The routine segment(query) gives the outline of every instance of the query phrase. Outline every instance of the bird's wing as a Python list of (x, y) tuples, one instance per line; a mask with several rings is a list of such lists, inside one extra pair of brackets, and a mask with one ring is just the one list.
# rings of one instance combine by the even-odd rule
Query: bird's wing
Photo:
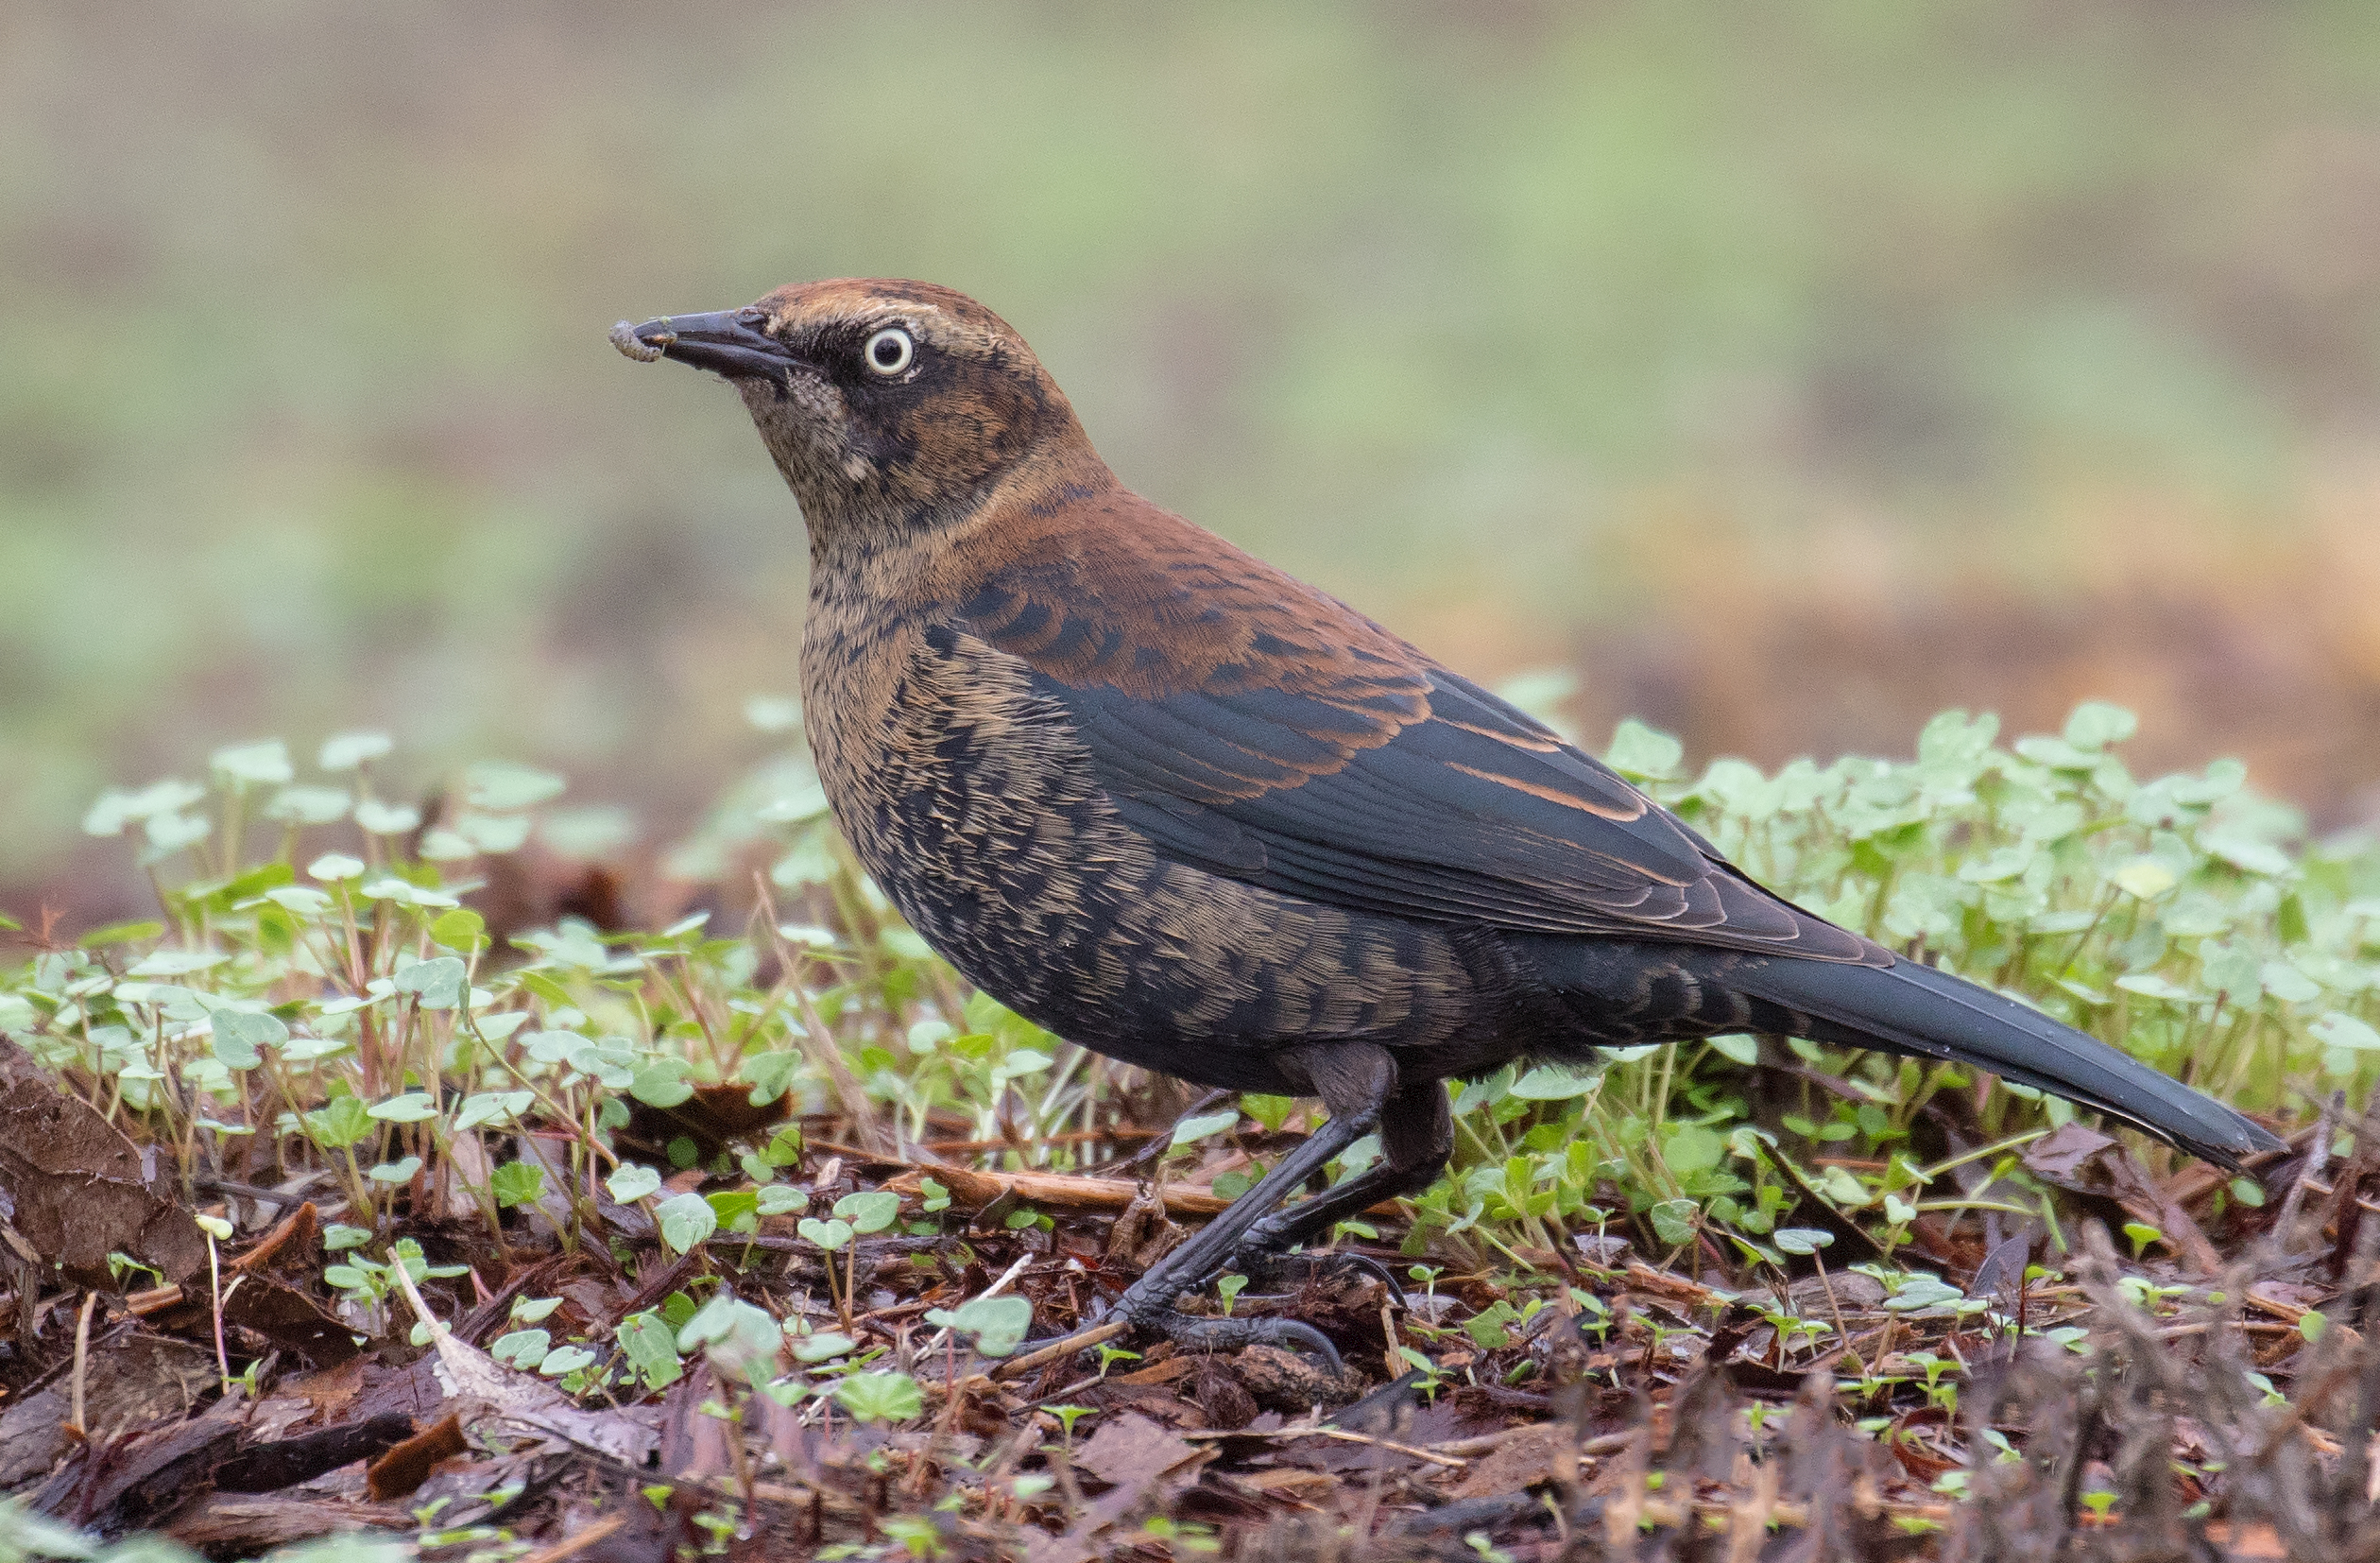
[(1350, 609), (1130, 495), (1104, 498), (1126, 512), (1030, 537), (953, 599), (966, 630), (1026, 664), (1036, 692), (1062, 710), (1122, 817), (1162, 854), (1216, 873), (1315, 901), (1404, 917), (1546, 932), (1654, 937), (1864, 963), (1885, 958), (1874, 946), (1772, 896), (1725, 864), (1699, 836), (1617, 775), (1507, 703), (1437, 665)]

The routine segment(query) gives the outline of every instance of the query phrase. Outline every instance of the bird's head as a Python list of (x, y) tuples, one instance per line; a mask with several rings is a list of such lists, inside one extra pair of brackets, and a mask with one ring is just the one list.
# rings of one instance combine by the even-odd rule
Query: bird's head
[(905, 281), (839, 280), (787, 286), (742, 309), (659, 318), (613, 330), (614, 345), (640, 360), (662, 356), (722, 374), (736, 386), (781, 472), (800, 502), (815, 543), (846, 540), (865, 545), (896, 532), (930, 529), (966, 517), (991, 490), (1022, 474), (1032, 484), (1070, 481), (1097, 462), (1065, 397), (1015, 331), (983, 304), (946, 287)]

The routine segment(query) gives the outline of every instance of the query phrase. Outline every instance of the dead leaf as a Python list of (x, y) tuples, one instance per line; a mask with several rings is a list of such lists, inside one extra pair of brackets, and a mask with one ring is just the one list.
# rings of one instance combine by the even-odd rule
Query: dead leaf
[(295, 1430), (314, 1419), (315, 1410), (309, 1401), (295, 1394), (276, 1393), (257, 1404), (248, 1419), (247, 1434), (250, 1439), (260, 1443), (282, 1441), (293, 1436)]
[(2005, 1311), (2012, 1315), (2016, 1311), (2015, 1304), (2029, 1254), (2029, 1240), (2022, 1235), (2006, 1239), (1992, 1249), (1975, 1272), (1968, 1289), (1970, 1297), (1998, 1298), (2003, 1300)]
[(1236, 1485), (1268, 1496), (1279, 1494), (1294, 1497), (1337, 1486), (1340, 1479), (1334, 1473), (1297, 1467), (1285, 1467), (1234, 1474), (1230, 1478)]
[(701, 1410), (704, 1403), (716, 1403), (723, 1399), (710, 1365), (705, 1362), (671, 1386), (665, 1395), (660, 1440), (661, 1470), (669, 1479), (703, 1480), (733, 1471), (735, 1468), (725, 1421)]
[(1537, 1365), (1539, 1378), (1547, 1384), (1560, 1386), (1576, 1383), (1588, 1371), (1587, 1365), (1593, 1354), (1575, 1317), (1550, 1307), (1532, 1320), (1526, 1333), (1529, 1359)]
[(1143, 1186), (1113, 1223), (1104, 1252), (1107, 1262), (1116, 1269), (1138, 1272), (1151, 1267), (1187, 1238), (1188, 1233), (1167, 1218), (1163, 1201), (1155, 1188)]
[(476, 1134), (457, 1134), (450, 1142), (429, 1204), (436, 1215), (448, 1220), (470, 1221), (481, 1214), (475, 1190), (488, 1188), (492, 1168), (486, 1148)]
[(578, 1512), (566, 1519), (562, 1537), (522, 1559), (522, 1563), (674, 1563), (676, 1559), (702, 1554), (702, 1530), (694, 1520), (706, 1506), (702, 1487), (680, 1484), (657, 1504), (640, 1500), (608, 1514)]
[(1574, 1456), (1577, 1434), (1567, 1423), (1550, 1422), (1517, 1429), (1464, 1473), (1449, 1496), (1456, 1500), (1487, 1497), (1516, 1491), (1554, 1480), (1560, 1460)]
[(280, 1387), (281, 1396), (303, 1400), (315, 1417), (328, 1419), (342, 1417), (349, 1411), (366, 1385), (366, 1364), (358, 1357), (333, 1369), (283, 1380)]
[(113, 1289), (108, 1256), (119, 1250), (158, 1270), (168, 1282), (186, 1280), (208, 1263), (206, 1242), (190, 1213), (175, 1200), (155, 1147), (138, 1148), (106, 1118), (60, 1087), (56, 1076), (13, 1041), (0, 1037), (0, 1193), (9, 1207), (1, 1211), (35, 1250), (80, 1286)]
[(458, 1415), (450, 1415), (434, 1425), (386, 1449), (367, 1469), (368, 1491), (374, 1502), (385, 1502), (410, 1494), (419, 1488), (441, 1461), (468, 1452), (469, 1447), (463, 1435)]
[[(1143, 1507), (1163, 1508), (1174, 1492), (1193, 1483), (1207, 1455), (1135, 1414), (1128, 1414), (1102, 1428), (1074, 1458), (1074, 1463), (1118, 1485), (1085, 1505), (1067, 1533), (1054, 1537), (1036, 1531), (1027, 1533), (1026, 1563), (1087, 1563), (1104, 1550), (1098, 1540), (1104, 1532)], [(1102, 1455), (1102, 1463), (1127, 1475), (1115, 1478), (1087, 1462), (1103, 1439), (1109, 1439), (1113, 1457)], [(1170, 1445), (1190, 1451), (1186, 1459), (1172, 1460)]]
[(310, 1367), (329, 1368), (354, 1358), (359, 1352), (351, 1329), (311, 1297), (270, 1276), (253, 1273), (241, 1277), (223, 1300), (222, 1314), (225, 1323), (254, 1331), (279, 1348), (301, 1358)]
[(816, 1464), (813, 1443), (816, 1434), (802, 1425), (798, 1411), (779, 1401), (774, 1395), (762, 1393), (753, 1396), (747, 1405), (747, 1418), (758, 1416), (757, 1434), (762, 1444), (776, 1456), (781, 1469), (802, 1471), (813, 1470)]
[(2288, 1556), (2288, 1550), (2271, 1524), (2260, 1522), (2238, 1524), (2220, 1520), (2208, 1522), (2207, 1538), (2223, 1549), (2223, 1557), (2248, 1563), (2252, 1560), (2283, 1560)]
[(735, 1142), (768, 1138), (761, 1131), (788, 1117), (793, 1098), (780, 1096), (764, 1105), (754, 1106), (748, 1086), (738, 1084), (695, 1085), (687, 1100), (668, 1108), (656, 1108), (638, 1100), (629, 1102), (630, 1121), (621, 1132), (622, 1152), (656, 1161), (667, 1161), (667, 1145), (680, 1138), (693, 1141), (697, 1162), (708, 1162)]
[(253, 1272), (280, 1264), (284, 1260), (303, 1263), (309, 1261), (315, 1252), (319, 1234), (319, 1220), (317, 1207), (309, 1200), (298, 1206), (247, 1250), (224, 1263), (227, 1272)]
[(589, 1411), (546, 1381), (505, 1367), (488, 1355), (461, 1339), (431, 1312), (407, 1271), (400, 1264), (392, 1271), (415, 1314), (431, 1332), (436, 1348), (437, 1379), (446, 1397), (480, 1402), (467, 1421), (476, 1432), (488, 1417), (514, 1428), (541, 1434), (641, 1466), (658, 1442), (653, 1428), (617, 1410)]
[(1073, 1457), (1075, 1465), (1110, 1483), (1120, 1486), (1143, 1486), (1202, 1451), (1139, 1413), (1128, 1413), (1104, 1423)]
[(2113, 1199), (2132, 1220), (2156, 1228), (2167, 1243), (2198, 1275), (2213, 1275), (2222, 1268), (2222, 1261), (2194, 1221), (2155, 1185), (2120, 1142), (2071, 1121), (2025, 1148), (2021, 1158), (2029, 1172), (2068, 1191)]
[(1202, 1359), (1183, 1354), (1129, 1373), (1110, 1375), (1106, 1382), (1113, 1384), (1131, 1385), (1159, 1385), (1173, 1383), (1196, 1371)]

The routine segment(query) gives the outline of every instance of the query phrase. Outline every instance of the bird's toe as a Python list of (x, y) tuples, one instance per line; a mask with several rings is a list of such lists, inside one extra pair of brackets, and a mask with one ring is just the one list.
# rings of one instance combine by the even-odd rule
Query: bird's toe
[(1178, 1349), (1209, 1352), (1241, 1350), (1258, 1344), (1297, 1351), (1321, 1358), (1334, 1375), (1344, 1367), (1335, 1344), (1320, 1331), (1301, 1321), (1276, 1317), (1207, 1317), (1168, 1310), (1137, 1324), (1172, 1341)]
[(1231, 1271), (1247, 1276), (1258, 1294), (1270, 1296), (1297, 1291), (1313, 1282), (1328, 1283), (1356, 1279), (1378, 1280), (1400, 1307), (1407, 1301), (1401, 1284), (1391, 1270), (1368, 1254), (1340, 1250), (1283, 1252), (1260, 1243), (1249, 1242), (1234, 1252), (1227, 1267)]

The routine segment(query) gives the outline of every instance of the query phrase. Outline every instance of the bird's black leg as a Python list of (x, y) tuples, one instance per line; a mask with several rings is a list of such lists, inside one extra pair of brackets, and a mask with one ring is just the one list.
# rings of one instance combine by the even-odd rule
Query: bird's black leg
[(1277, 1203), (1382, 1121), (1382, 1109), (1395, 1088), (1396, 1069), (1385, 1050), (1369, 1043), (1346, 1043), (1305, 1050), (1298, 1061), (1331, 1112), (1326, 1123), (1199, 1233), (1158, 1262), (1124, 1293), (1116, 1309), (1139, 1330), (1164, 1334), (1180, 1345), (1228, 1350), (1252, 1344), (1300, 1345), (1337, 1362), (1336, 1350), (1317, 1330), (1289, 1319), (1199, 1318), (1178, 1313), (1173, 1303), (1185, 1292), (1200, 1286), (1223, 1269), (1246, 1236)]
[[(1402, 1083), (1383, 1103), (1378, 1125), (1383, 1155), (1380, 1164), (1317, 1196), (1276, 1211), (1254, 1224), (1241, 1240), (1229, 1262), (1231, 1268), (1253, 1275), (1278, 1268), (1282, 1256), (1378, 1201), (1427, 1188), (1442, 1171), (1453, 1149), (1453, 1124), (1445, 1085), (1434, 1078)], [(1402, 1295), (1396, 1280), (1378, 1265), (1364, 1260), (1361, 1265), (1381, 1277), (1393, 1292)]]

